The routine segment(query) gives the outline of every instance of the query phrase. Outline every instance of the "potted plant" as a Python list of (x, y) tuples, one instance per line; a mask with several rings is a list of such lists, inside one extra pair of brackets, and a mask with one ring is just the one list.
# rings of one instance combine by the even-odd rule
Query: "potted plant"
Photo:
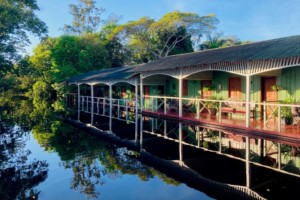
[[(217, 112), (219, 107), (219, 103), (216, 101), (209, 101), (207, 105), (208, 109), (209, 112), (211, 116), (215, 116)], [(217, 100), (219, 99), (215, 96), (211, 96), (210, 99), (211, 100)]]
[[(293, 108), (289, 106), (282, 106), (281, 109), (281, 113), (280, 117), (281, 117), (283, 122), (286, 124), (292, 124), (293, 122), (293, 110), (292, 110)], [(293, 98), (288, 98), (284, 100), (281, 100), (280, 103), (282, 104), (295, 104), (297, 103), (295, 99)], [(276, 116), (278, 117), (278, 112), (276, 112), (275, 115)]]
[(210, 84), (205, 84), (207, 85), (203, 85), (203, 91), (211, 91), (213, 88), (214, 87)]
[(277, 92), (283, 89), (283, 87), (279, 85), (276, 84), (271, 86), (272, 90)]

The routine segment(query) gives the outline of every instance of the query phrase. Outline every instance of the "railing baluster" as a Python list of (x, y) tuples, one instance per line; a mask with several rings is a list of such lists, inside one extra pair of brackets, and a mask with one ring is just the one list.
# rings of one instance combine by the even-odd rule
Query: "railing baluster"
[(263, 101), (263, 119), (264, 127), (266, 124), (266, 103), (267, 102)]
[(168, 113), (167, 112), (167, 99), (168, 98), (164, 97), (164, 114)]
[(120, 116), (120, 99), (118, 99), (117, 112), (117, 117), (119, 120)]
[(281, 132), (281, 107), (282, 106), (278, 105), (278, 131)]
[(221, 123), (222, 111), (222, 103), (220, 100), (219, 104), (219, 108), (218, 117), (218, 122)]
[(102, 114), (105, 115), (105, 98), (103, 98), (103, 110)]

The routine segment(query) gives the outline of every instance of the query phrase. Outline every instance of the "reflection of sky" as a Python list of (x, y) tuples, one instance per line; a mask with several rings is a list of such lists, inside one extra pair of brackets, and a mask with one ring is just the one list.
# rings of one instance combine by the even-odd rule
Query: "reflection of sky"
[[(96, 186), (96, 190), (100, 193), (99, 199), (144, 199), (142, 200), (159, 199), (161, 200), (168, 199), (180, 200), (187, 199), (191, 200), (196, 199), (212, 199), (202, 193), (189, 187), (184, 184), (180, 184), (179, 186), (169, 185), (163, 182), (160, 178), (156, 177), (153, 178), (148, 181), (142, 182), (137, 175), (121, 175), (116, 178), (110, 178), (108, 174), (101, 177), (105, 184)], [(74, 191), (69, 187), (73, 177), (73, 173), (71, 169), (65, 169), (61, 164), (60, 158), (56, 152), (45, 152), (35, 140), (31, 134), (30, 137), (26, 144), (26, 149), (30, 149), (32, 153), (28, 159), (47, 160), (49, 167), (48, 175), (47, 179), (35, 188), (42, 193), (39, 194), (39, 199), (45, 199), (49, 200), (54, 199), (86, 199), (85, 195), (80, 193), (79, 191)]]
[(188, 200), (199, 199), (211, 199), (206, 195), (196, 190), (189, 188), (184, 184), (180, 184), (179, 186), (167, 185), (158, 178), (156, 177), (146, 182), (141, 182), (137, 176), (123, 175), (121, 179), (115, 180), (108, 180), (107, 184), (103, 185), (101, 191), (100, 198), (107, 199), (141, 199), (145, 200), (156, 199), (164, 200), (165, 199), (183, 200), (190, 199)]

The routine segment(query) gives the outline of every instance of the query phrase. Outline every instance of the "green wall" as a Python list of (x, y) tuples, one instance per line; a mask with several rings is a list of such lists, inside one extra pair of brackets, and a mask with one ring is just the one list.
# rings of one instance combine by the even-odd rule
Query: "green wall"
[(300, 67), (298, 66), (299, 67), (295, 67), (283, 69), (281, 75), (280, 74), (277, 78), (277, 84), (283, 87), (283, 90), (279, 91), (278, 96), (279, 100), (283, 100), (291, 97), (297, 100), (298, 101), (300, 101)]

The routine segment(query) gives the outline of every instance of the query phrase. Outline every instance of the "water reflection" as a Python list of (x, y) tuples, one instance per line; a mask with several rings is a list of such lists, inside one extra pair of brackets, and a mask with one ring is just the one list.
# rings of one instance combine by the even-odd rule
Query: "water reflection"
[[(122, 120), (119, 115), (109, 111), (105, 113), (96, 114), (89, 112), (89, 116), (94, 115), (93, 119), (94, 126), (98, 127), (103, 130), (109, 130), (109, 133), (113, 133), (119, 136), (123, 136), (124, 131), (114, 131), (113, 128), (126, 127), (124, 123), (121, 127), (119, 123), (123, 120), (132, 126), (125, 138), (137, 141), (139, 138), (140, 150), (148, 152), (163, 159), (175, 161), (181, 166), (186, 166), (196, 171), (200, 174), (210, 179), (220, 183), (229, 184), (236, 189), (242, 191), (255, 198), (266, 198), (270, 199), (285, 198), (291, 196), (300, 195), (297, 189), (300, 185), (300, 157), (299, 150), (300, 144), (281, 141), (282, 142), (261, 138), (254, 138), (232, 132), (227, 132), (202, 126), (191, 125), (162, 119), (143, 116), (139, 118), (132, 112), (124, 112), (125, 116)], [(87, 112), (79, 111), (80, 121), (87, 123), (91, 123), (91, 118), (87, 116)], [(106, 120), (106, 127), (96, 124)], [(126, 120), (126, 113), (131, 117), (131, 121)]]
[[(296, 188), (300, 186), (300, 165), (299, 144), (281, 143), (263, 138), (252, 138), (230, 132), (221, 132), (221, 131), (198, 126), (184, 124), (155, 118), (143, 117), (143, 133), (157, 136), (161, 138), (176, 142), (179, 144), (177, 148), (179, 162), (189, 166), (205, 176), (217, 181), (246, 187), (266, 198), (272, 198), (285, 197), (299, 194)], [(144, 148), (152, 153), (152, 149), (147, 146), (143, 144)]]
[[(28, 115), (30, 111), (23, 100), (13, 101), (15, 107), (10, 106), (4, 98), (1, 102), (0, 135), (0, 199), (30, 199), (32, 198), (37, 199), (39, 195), (40, 191), (34, 188), (36, 186), (47, 178), (48, 172), (48, 164), (46, 161), (37, 159), (31, 160), (28, 158), (32, 152), (24, 147), (27, 141), (31, 124), (26, 116)], [(20, 112), (16, 107), (25, 108)], [(16, 122), (21, 126), (15, 126)]]
[[(26, 107), (28, 111), (19, 111), (13, 107), (1, 108), (1, 112), (0, 165), (0, 199), (12, 199), (41, 198), (45, 198), (45, 190), (40, 189), (44, 187), (51, 192), (50, 186), (53, 184), (46, 181), (49, 169), (48, 162), (37, 159), (31, 160), (28, 157), (34, 149), (26, 150), (26, 143), (31, 143), (30, 140), (31, 135), (47, 154), (42, 158), (52, 162), (51, 155), (56, 154), (59, 156), (59, 167), (71, 172), (71, 176), (67, 179), (70, 189), (83, 195), (89, 199), (101, 199), (101, 187), (106, 185), (108, 179), (122, 179), (124, 175), (133, 175), (138, 177), (141, 182), (147, 182), (157, 177), (167, 185), (179, 186), (180, 183), (154, 169), (142, 164), (137, 158), (139, 153), (124, 147), (119, 147), (112, 143), (104, 141), (98, 135), (88, 134), (72, 126), (54, 118), (54, 114), (50, 109), (46, 110), (46, 104), (36, 107), (29, 103)], [(112, 120), (112, 117), (108, 118), (99, 118), (102, 116), (97, 116), (93, 119), (90, 114), (83, 112), (80, 119), (85, 120), (89, 124), (93, 124), (90, 120), (94, 120), (97, 126), (108, 133), (118, 133), (124, 138), (132, 140), (136, 139), (134, 134), (136, 127), (130, 117), (127, 117), (120, 113), (119, 117), (124, 120)], [(64, 193), (65, 198), (72, 196), (70, 191), (66, 190)], [(62, 185), (57, 184), (52, 193), (53, 195)], [(43, 181), (45, 186), (39, 187)], [(147, 197), (149, 198), (156, 197), (154, 195)], [(52, 175), (54, 167), (52, 163)], [(66, 186), (66, 181), (62, 183)]]

